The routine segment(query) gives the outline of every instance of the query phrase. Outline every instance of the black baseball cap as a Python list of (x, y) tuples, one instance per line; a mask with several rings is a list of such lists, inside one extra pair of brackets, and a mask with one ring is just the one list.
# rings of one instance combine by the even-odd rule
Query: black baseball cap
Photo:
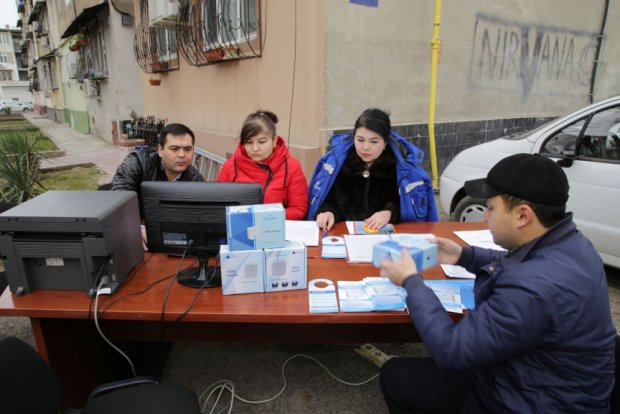
[(564, 206), (569, 196), (569, 186), (567, 178), (561, 166), (552, 160), (537, 154), (514, 154), (499, 161), (488, 173), (486, 178), (466, 181), (464, 185), (465, 191), (469, 196), (477, 198), (489, 198), (497, 195), (506, 194), (537, 204), (553, 206)]

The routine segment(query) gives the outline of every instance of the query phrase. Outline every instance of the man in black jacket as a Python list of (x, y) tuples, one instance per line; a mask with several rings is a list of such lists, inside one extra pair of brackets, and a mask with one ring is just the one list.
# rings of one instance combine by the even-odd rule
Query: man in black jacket
[(129, 154), (118, 168), (112, 181), (112, 190), (120, 190), (135, 191), (140, 198), (140, 186), (143, 181), (204, 181), (203, 177), (192, 164), (194, 153), (194, 145), (195, 137), (193, 132), (185, 125), (174, 123), (165, 126), (160, 132), (157, 151), (151, 149), (133, 152)]

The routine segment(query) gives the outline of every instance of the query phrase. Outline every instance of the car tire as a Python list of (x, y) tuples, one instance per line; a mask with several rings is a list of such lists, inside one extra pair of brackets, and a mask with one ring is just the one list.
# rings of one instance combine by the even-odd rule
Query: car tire
[(23, 108), (23, 112), (29, 112), (29, 108)]
[(471, 197), (470, 196), (466, 196), (459, 201), (452, 216), (452, 221), (467, 222), (480, 222), (484, 221), (484, 214), (486, 211), (486, 207), (485, 200)]

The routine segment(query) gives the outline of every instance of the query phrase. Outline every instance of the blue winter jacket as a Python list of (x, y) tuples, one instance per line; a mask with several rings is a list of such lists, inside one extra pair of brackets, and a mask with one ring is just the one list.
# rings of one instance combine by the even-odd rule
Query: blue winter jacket
[(602, 262), (590, 241), (577, 230), (570, 213), (563, 220), (538, 239), (508, 256), (503, 252), (478, 248), (464, 248), (458, 264), (477, 275), (475, 286), (475, 309), (456, 323), (449, 317), (432, 291), (425, 286), (420, 275), (409, 276), (403, 284), (407, 291), (407, 305), (419, 334), (439, 367), (446, 370), (476, 370), (474, 388), (478, 397), (490, 412), (539, 413), (608, 413), (610, 396), (614, 383), (614, 353), (616, 332), (611, 318), (606, 278)]
[[(417, 147), (392, 131), (391, 135), (392, 139), (388, 142), (395, 158), (400, 199), (400, 222), (424, 222), (439, 221), (431, 181), (428, 175), (420, 165), (424, 157), (424, 152)], [(317, 164), (309, 185), (309, 206), (306, 220), (314, 220), (318, 210), (327, 196), (346, 158), (354, 143), (351, 134), (343, 134), (332, 137), (330, 151), (323, 155)]]

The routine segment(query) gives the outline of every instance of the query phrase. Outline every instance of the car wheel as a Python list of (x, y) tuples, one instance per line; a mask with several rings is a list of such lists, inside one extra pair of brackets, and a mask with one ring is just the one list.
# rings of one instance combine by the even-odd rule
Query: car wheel
[(29, 110), (29, 108), (23, 108), (23, 112), (28, 112)]
[(486, 211), (486, 205), (484, 200), (470, 197), (471, 196), (465, 196), (457, 205), (453, 214), (452, 219), (453, 221), (466, 222), (480, 222), (484, 221), (484, 214)]

